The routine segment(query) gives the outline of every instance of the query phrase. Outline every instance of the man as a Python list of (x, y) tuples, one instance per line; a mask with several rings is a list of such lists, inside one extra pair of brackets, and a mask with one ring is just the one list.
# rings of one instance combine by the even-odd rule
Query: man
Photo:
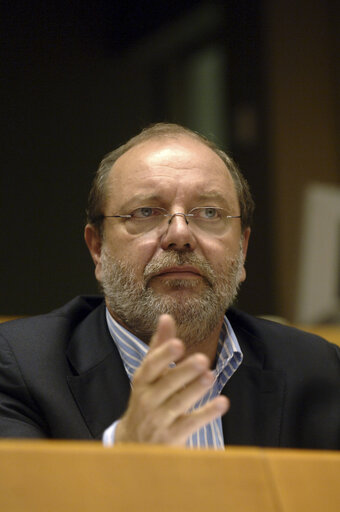
[(248, 316), (230, 307), (245, 276), (244, 266), (249, 238), (253, 204), (247, 184), (233, 162), (209, 141), (177, 125), (158, 124), (146, 130), (106, 157), (99, 168), (90, 194), (85, 239), (95, 265), (95, 274), (103, 289), (105, 302), (99, 297), (78, 298), (48, 315), (4, 324), (0, 330), (2, 370), (0, 380), (0, 435), (10, 437), (103, 438), (105, 444), (136, 442), (220, 448), (228, 444), (337, 449), (339, 445), (340, 420), (339, 405), (339, 349), (323, 340), (300, 331)]

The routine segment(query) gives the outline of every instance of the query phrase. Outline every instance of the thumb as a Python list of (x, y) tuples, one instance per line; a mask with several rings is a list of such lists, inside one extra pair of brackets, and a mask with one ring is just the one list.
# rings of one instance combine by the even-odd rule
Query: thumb
[(174, 318), (170, 315), (166, 314), (162, 314), (159, 318), (157, 327), (155, 332), (151, 339), (150, 345), (150, 349), (155, 348), (159, 346), (168, 340), (176, 337), (176, 324)]

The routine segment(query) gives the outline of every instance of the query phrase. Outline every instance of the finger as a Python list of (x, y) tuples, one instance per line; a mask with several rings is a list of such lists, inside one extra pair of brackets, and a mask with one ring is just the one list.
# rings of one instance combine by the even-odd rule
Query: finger
[(175, 321), (172, 316), (167, 314), (162, 314), (159, 318), (157, 327), (155, 332), (151, 339), (150, 345), (150, 349), (159, 346), (163, 343), (168, 340), (176, 337), (176, 326)]
[(154, 407), (166, 406), (166, 402), (174, 398), (171, 408), (175, 409), (175, 402), (177, 397), (178, 402), (182, 403), (182, 396), (186, 405), (189, 401), (189, 406), (178, 409), (178, 415), (183, 414), (189, 407), (195, 403), (190, 401), (190, 392), (194, 393), (194, 398), (201, 398), (197, 394), (197, 389), (209, 389), (213, 382), (213, 373), (209, 371), (209, 359), (203, 354), (195, 354), (180, 363), (174, 368), (168, 369), (167, 373), (163, 373), (159, 379), (154, 382), (153, 387), (146, 391), (146, 399), (153, 403)]
[[(164, 417), (163, 423), (166, 428), (172, 423), (182, 416), (188, 413), (188, 411), (194, 407), (196, 403), (203, 399), (205, 395), (213, 385), (214, 380), (214, 376), (213, 372), (209, 371), (202, 375), (201, 375), (188, 385), (187, 386), (171, 396), (164, 404), (165, 405), (161, 407), (160, 412)], [(167, 414), (169, 410), (171, 414)]]
[(229, 409), (230, 403), (227, 397), (220, 395), (201, 408), (185, 415), (180, 418), (168, 429), (166, 434), (168, 438), (166, 442), (173, 445), (185, 445), (187, 439), (191, 435), (210, 422), (226, 413)]
[(169, 370), (169, 366), (172, 362), (176, 362), (183, 357), (185, 350), (183, 342), (180, 340), (175, 338), (165, 342), (160, 346), (150, 350), (142, 363), (135, 373), (133, 381), (135, 385), (141, 386), (153, 383), (154, 382), (164, 375), (165, 372)]
[(137, 371), (135, 375), (134, 381), (138, 383), (143, 382), (150, 383), (162, 375), (169, 367), (169, 365), (184, 356), (185, 349), (182, 341), (178, 339), (175, 339), (176, 333), (176, 323), (171, 315), (164, 314), (159, 317), (158, 325), (155, 332), (151, 339), (150, 345), (150, 349), (142, 365)]

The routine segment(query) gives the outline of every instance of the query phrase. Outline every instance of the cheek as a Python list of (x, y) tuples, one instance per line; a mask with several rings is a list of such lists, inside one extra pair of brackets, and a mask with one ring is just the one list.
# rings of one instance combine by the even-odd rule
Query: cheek
[(210, 262), (219, 264), (224, 262), (227, 257), (233, 256), (237, 251), (238, 253), (239, 243), (233, 243), (235, 242), (224, 237), (214, 238), (206, 240), (200, 244), (201, 251), (203, 256)]
[(125, 238), (116, 237), (110, 244), (110, 253), (119, 260), (129, 263), (136, 268), (140, 267), (143, 271), (147, 263), (153, 258), (157, 251), (158, 246), (156, 239), (145, 237), (133, 237)]
[(230, 261), (239, 258), (240, 252), (240, 239), (236, 236), (224, 236), (226, 237), (215, 238), (201, 245), (201, 251), (202, 255), (213, 267), (217, 272), (221, 271), (226, 269), (225, 264), (229, 265)]
[(150, 240), (143, 240), (136, 244), (133, 244), (130, 248), (131, 253), (130, 254), (134, 261), (137, 266), (141, 266), (144, 271), (145, 266), (150, 262), (157, 253), (158, 245), (154, 241)]

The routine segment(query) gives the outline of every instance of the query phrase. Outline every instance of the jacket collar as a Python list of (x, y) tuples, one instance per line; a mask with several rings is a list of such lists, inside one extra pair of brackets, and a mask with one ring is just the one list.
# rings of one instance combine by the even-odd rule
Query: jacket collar
[(105, 304), (103, 303), (93, 310), (76, 328), (69, 342), (67, 353), (67, 357), (74, 373), (68, 377), (68, 383), (74, 398), (91, 433), (94, 438), (101, 438), (104, 430), (124, 413), (130, 392), (130, 383), (125, 371), (121, 358), (108, 330), (105, 315)]
[[(266, 344), (263, 338), (263, 332), (260, 339), (259, 335), (247, 321), (250, 317), (231, 308), (227, 315), (232, 325), (242, 350), (244, 357), (242, 365), (228, 382), (222, 392), (230, 399), (231, 405), (229, 412), (222, 419), (222, 423), (226, 445), (231, 444), (265, 446), (280, 446), (280, 433), (286, 380), (284, 372), (266, 368)], [(271, 340), (266, 340), (269, 344)]]

